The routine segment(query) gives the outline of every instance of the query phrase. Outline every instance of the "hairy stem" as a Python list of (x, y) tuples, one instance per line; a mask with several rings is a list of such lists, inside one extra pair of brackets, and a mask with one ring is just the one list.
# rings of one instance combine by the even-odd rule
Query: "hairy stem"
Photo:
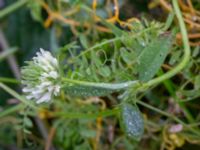
[(108, 89), (113, 90), (117, 90), (126, 89), (133, 86), (134, 85), (139, 85), (139, 81), (129, 81), (121, 83), (104, 83), (100, 82), (102, 83), (91, 82), (76, 80), (71, 79), (67, 78), (63, 78), (62, 81), (69, 84), (72, 84), (89, 87), (100, 88), (110, 90)]

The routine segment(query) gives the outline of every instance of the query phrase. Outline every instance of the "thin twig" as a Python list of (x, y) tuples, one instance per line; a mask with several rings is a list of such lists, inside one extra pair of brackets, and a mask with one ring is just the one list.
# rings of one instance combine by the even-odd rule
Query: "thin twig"
[[(7, 58), (7, 60), (12, 71), (15, 77), (15, 78), (19, 80), (20, 79), (20, 75), (19, 66), (14, 55), (12, 54), (10, 54)], [(3, 51), (7, 51), (9, 48), (9, 46), (3, 33), (0, 28), (0, 46)]]
[(52, 145), (52, 141), (56, 131), (56, 128), (52, 127), (50, 130), (46, 143), (45, 148), (45, 150), (50, 150), (51, 149), (52, 150), (51, 145)]

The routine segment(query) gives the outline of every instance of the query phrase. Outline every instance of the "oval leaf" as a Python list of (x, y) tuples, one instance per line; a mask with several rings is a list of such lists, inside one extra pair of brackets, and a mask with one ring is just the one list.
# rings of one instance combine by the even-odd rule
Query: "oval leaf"
[(165, 34), (161, 36), (152, 41), (149, 45), (145, 48), (144, 49), (139, 56), (138, 60), (138, 64), (139, 80), (143, 81), (147, 81), (151, 79), (157, 72), (164, 61), (172, 45), (172, 35), (168, 34)]
[(137, 107), (137, 106), (132, 105), (128, 103), (124, 103), (126, 104), (123, 104), (121, 109), (122, 125), (124, 129), (126, 134), (132, 139), (136, 140), (140, 140), (144, 132), (144, 123), (143, 118), (138, 108)]

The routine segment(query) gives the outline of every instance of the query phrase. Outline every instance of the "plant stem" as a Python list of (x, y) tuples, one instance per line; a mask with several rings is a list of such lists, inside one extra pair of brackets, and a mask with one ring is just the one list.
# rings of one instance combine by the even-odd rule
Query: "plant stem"
[(58, 117), (71, 118), (76, 119), (81, 118), (81, 119), (85, 118), (90, 119), (95, 119), (99, 117), (106, 117), (115, 115), (121, 110), (118, 108), (116, 108), (114, 109), (109, 110), (109, 109), (99, 112), (95, 113), (80, 113), (76, 112), (78, 113), (59, 112), (55, 112), (51, 114), (53, 117), (57, 117), (60, 116)]
[(70, 84), (81, 85), (79, 86), (83, 85), (81, 86), (91, 87), (104, 89), (111, 90), (117, 90), (126, 89), (133, 86), (134, 85), (138, 85), (139, 83), (139, 81), (129, 81), (121, 83), (102, 83), (102, 82), (100, 83), (83, 81), (70, 79), (68, 78), (62, 78), (62, 81), (67, 83)]
[[(194, 122), (194, 119), (192, 115), (189, 111), (184, 104), (185, 103), (180, 103), (183, 102), (179, 100), (175, 93), (175, 88), (174, 90), (175, 85), (173, 83), (170, 79), (166, 79), (168, 80), (163, 81), (163, 83), (169, 93), (173, 98), (175, 102), (176, 103), (180, 106), (186, 117), (189, 122), (192, 123)], [(160, 71), (159, 70), (158, 75), (163, 75), (164, 73), (161, 68)]]
[(19, 104), (10, 108), (5, 109), (4, 111), (0, 112), (0, 118), (12, 113), (13, 113), (23, 108), (24, 107), (23, 104)]
[[(13, 73), (15, 77), (15, 78), (19, 80), (20, 79), (20, 75), (19, 66), (15, 56), (13, 54), (9, 54), (11, 55), (7, 56), (7, 60), (11, 70)], [(2, 51), (6, 51), (10, 49), (10, 47), (8, 42), (2, 30), (1, 29), (0, 27), (0, 45), (2, 49)]]
[(17, 48), (15, 47), (11, 48), (9, 48), (9, 49), (4, 51), (0, 53), (0, 62), (10, 55), (16, 52), (17, 50)]
[[(139, 101), (138, 99), (137, 103), (147, 108), (152, 110), (165, 116), (168, 117), (181, 124), (185, 127), (188, 127), (188, 125), (177, 117), (168, 113), (157, 108), (145, 103), (146, 102)], [(200, 135), (199, 131), (193, 128), (188, 128), (188, 130), (189, 130), (199, 136), (200, 136)]]
[[(183, 39), (182, 37), (184, 49), (184, 55), (182, 60), (175, 68), (168, 72), (160, 76), (159, 77), (152, 80), (151, 80), (142, 86), (146, 87), (146, 86), (148, 87), (157, 84), (166, 80), (170, 78), (182, 70), (187, 64), (189, 62), (191, 50), (190, 49), (188, 38), (187, 32), (181, 13), (180, 8), (179, 8), (177, 0), (172, 0), (175, 13), (178, 19), (179, 24), (181, 32)], [(176, 100), (177, 102), (184, 111), (189, 122), (193, 122), (194, 120), (192, 116), (183, 104), (182, 104), (178, 101), (177, 100), (173, 94), (172, 94)], [(165, 84), (168, 82), (164, 83)]]
[(20, 8), (25, 5), (28, 1), (29, 0), (18, 0), (18, 1), (7, 7), (0, 11), (0, 19), (1, 19), (6, 16)]
[(172, 77), (182, 70), (187, 64), (190, 58), (190, 49), (187, 33), (186, 29), (181, 13), (180, 8), (179, 8), (177, 0), (172, 0), (174, 8), (175, 13), (178, 19), (179, 24), (181, 32), (183, 39), (182, 37), (184, 49), (184, 55), (182, 60), (175, 68), (161, 76), (151, 80), (143, 85), (144, 87), (148, 87), (159, 83), (163, 81)]
[(16, 84), (20, 84), (20, 81), (16, 80), (17, 79), (10, 78), (0, 77), (0, 82), (4, 82)]
[(27, 105), (34, 109), (37, 109), (35, 110), (39, 109), (39, 108), (32, 104), (32, 103), (28, 101), (23, 97), (18, 94), (18, 93), (11, 89), (7, 86), (4, 84), (0, 82), (0, 88), (4, 89), (6, 91), (14, 97), (22, 102)]
[(168, 113), (157, 108), (145, 103), (146, 102), (143, 102), (138, 100), (137, 103), (147, 108), (152, 110), (165, 116), (170, 118), (179, 123), (186, 126), (186, 124), (178, 118)]

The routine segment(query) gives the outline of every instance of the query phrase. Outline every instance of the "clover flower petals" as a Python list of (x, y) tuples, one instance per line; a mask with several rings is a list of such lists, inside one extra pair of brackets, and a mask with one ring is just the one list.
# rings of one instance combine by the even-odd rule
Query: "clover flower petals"
[(55, 89), (55, 94), (54, 92), (55, 96), (58, 96), (59, 91), (60, 93), (60, 89), (61, 87), (57, 85), (56, 84), (54, 91)]
[[(22, 79), (23, 77), (22, 83), (25, 87), (21, 90), (26, 94), (26, 98), (29, 100), (35, 100), (37, 104), (44, 102), (48, 102), (51, 101), (54, 96), (58, 96), (60, 92), (60, 86), (58, 82), (60, 77), (59, 75), (58, 68), (59, 68), (57, 59), (52, 56), (51, 53), (41, 48), (39, 52), (36, 53), (36, 57), (33, 57), (33, 61), (29, 62), (27, 67), (26, 65), (22, 70)], [(34, 76), (34, 80), (30, 77)], [(34, 72), (33, 76), (32, 72)]]
[(24, 92), (24, 93), (33, 91), (33, 88), (28, 88), (26, 87), (21, 90)]
[(36, 103), (39, 103), (37, 104), (44, 102), (48, 102), (52, 99), (51, 98), (52, 93), (50, 92), (48, 92), (44, 94), (41, 98), (36, 101)]
[(31, 95), (27, 95), (26, 97), (28, 100), (32, 100), (30, 99), (35, 98)]
[(41, 80), (41, 84), (37, 85), (37, 88), (41, 90), (52, 85), (53, 84), (49, 81), (43, 82), (45, 81)]
[(40, 75), (45, 78), (49, 77), (49, 74), (45, 72)]
[(176, 124), (174, 125), (173, 125), (169, 128), (169, 132), (172, 133), (177, 133), (183, 130), (183, 125), (181, 124)]
[(40, 48), (40, 52), (41, 52), (43, 57), (47, 60), (48, 60), (49, 63), (53, 66), (57, 68), (58, 64), (58, 62), (56, 58), (52, 57), (51, 52), (50, 54), (47, 50), (47, 53), (44, 49)]
[(36, 89), (33, 91), (32, 92), (33, 95), (38, 95), (45, 92), (44, 90), (40, 89)]
[(58, 66), (58, 63), (57, 58), (56, 60), (55, 58), (51, 60), (52, 65), (57, 66)]
[(58, 77), (58, 73), (55, 71), (51, 71), (49, 74), (49, 76), (55, 79), (59, 78)]
[(41, 67), (46, 71), (50, 71), (55, 69), (53, 68), (55, 67), (51, 66), (50, 62), (47, 62), (49, 61), (44, 58), (40, 56), (36, 57), (33, 58), (35, 64), (41, 65)]

